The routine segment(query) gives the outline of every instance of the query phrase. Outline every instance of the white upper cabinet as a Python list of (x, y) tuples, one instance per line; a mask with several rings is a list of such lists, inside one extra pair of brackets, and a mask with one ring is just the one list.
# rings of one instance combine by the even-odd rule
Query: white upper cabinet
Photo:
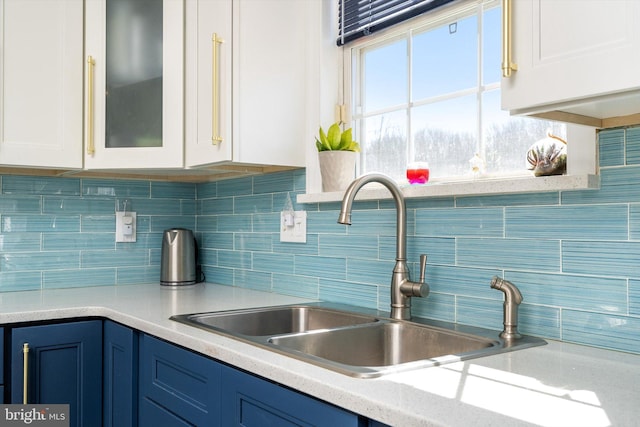
[(86, 134), (84, 164), (87, 169), (183, 168), (184, 164), (183, 152), (184, 140), (183, 106), (184, 98), (183, 80), (184, 46), (184, 0), (86, 0), (85, 71), (85, 124)]
[(502, 81), (502, 108), (516, 114), (532, 114), (597, 126), (624, 124), (626, 121), (606, 121), (619, 116), (628, 116), (631, 122), (640, 120), (636, 115), (640, 110), (640, 0), (518, 0), (512, 2), (512, 60), (517, 66), (517, 71)]
[(82, 137), (83, 0), (52, 1), (48, 0), (0, 0), (0, 165), (63, 168), (73, 169), (82, 167)]
[(249, 171), (261, 171), (247, 166), (304, 167), (306, 145), (313, 143), (308, 127), (308, 108), (317, 89), (311, 80), (319, 71), (311, 69), (309, 23), (314, 19), (313, 10), (321, 0), (5, 0), (0, 1), (0, 165), (105, 171), (170, 170), (177, 174), (186, 167), (239, 165)]
[[(187, 3), (186, 98), (186, 163), (189, 167), (222, 164), (265, 165), (303, 167), (305, 163), (305, 144), (312, 144), (312, 135), (306, 135), (309, 79), (308, 60), (310, 52), (307, 22), (311, 18), (310, 7), (315, 1), (285, 0), (199, 0)], [(213, 33), (223, 41), (212, 42)]]
[(188, 166), (207, 164), (232, 160), (232, 126), (231, 122), (232, 52), (233, 47), (232, 30), (232, 0), (191, 0), (186, 2), (186, 20), (185, 39), (186, 43), (185, 60), (185, 118), (186, 162)]

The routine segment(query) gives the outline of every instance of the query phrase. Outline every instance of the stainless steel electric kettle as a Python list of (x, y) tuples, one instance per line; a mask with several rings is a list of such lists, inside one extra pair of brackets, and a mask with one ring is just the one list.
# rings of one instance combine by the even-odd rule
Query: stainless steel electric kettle
[(160, 281), (161, 285), (170, 286), (174, 286), (191, 285), (197, 283), (197, 248), (195, 239), (192, 231), (188, 229), (179, 228), (164, 230), (161, 253), (161, 274)]

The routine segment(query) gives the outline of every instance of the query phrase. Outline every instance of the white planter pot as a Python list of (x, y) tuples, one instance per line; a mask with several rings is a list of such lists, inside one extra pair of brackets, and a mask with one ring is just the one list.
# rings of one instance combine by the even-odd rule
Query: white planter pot
[(355, 175), (355, 167), (358, 153), (351, 151), (323, 151), (318, 153), (319, 157), (319, 161), (322, 180), (322, 188), (324, 192), (344, 191), (354, 179)]

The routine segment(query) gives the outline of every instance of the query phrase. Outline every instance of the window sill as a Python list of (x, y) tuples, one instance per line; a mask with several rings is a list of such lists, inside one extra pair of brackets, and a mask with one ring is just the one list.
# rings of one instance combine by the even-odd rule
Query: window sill
[[(531, 193), (580, 190), (592, 190), (601, 188), (599, 175), (585, 174), (583, 175), (571, 175), (540, 177), (501, 178), (439, 183), (429, 183), (425, 185), (401, 186), (405, 198), (420, 198), (466, 196), (506, 194)], [(297, 196), (297, 203), (313, 203), (338, 202), (342, 200), (344, 192), (329, 192), (325, 193), (301, 194)], [(390, 194), (386, 188), (370, 184), (358, 193), (357, 200), (364, 200), (387, 199), (391, 198)]]

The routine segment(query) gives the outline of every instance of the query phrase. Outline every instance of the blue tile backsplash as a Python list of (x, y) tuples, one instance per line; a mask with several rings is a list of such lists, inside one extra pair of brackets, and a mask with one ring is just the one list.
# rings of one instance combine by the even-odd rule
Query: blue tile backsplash
[[(162, 183), (158, 182), (37, 177), (25, 176), (2, 176), (0, 199), (0, 291), (26, 290), (86, 286), (108, 286), (159, 281), (160, 248), (163, 229), (181, 225), (194, 229), (196, 220), (195, 184)], [(129, 199), (131, 208), (137, 212), (137, 243), (115, 243), (115, 213), (117, 201)]]
[[(351, 227), (337, 224), (339, 203), (296, 204), (295, 195), (305, 192), (305, 174), (300, 170), (200, 184), (10, 176), (1, 176), (0, 213), (0, 291), (87, 286), (107, 286), (158, 282), (162, 230), (179, 225), (196, 230), (204, 272), (209, 282), (331, 301), (343, 301), (388, 312), (390, 279), (395, 257), (395, 209), (391, 200), (356, 202)], [(419, 254), (428, 253), (427, 279), (432, 291), (426, 299), (414, 298), (413, 313), (420, 316), (501, 330), (502, 316), (502, 294), (489, 288), (491, 276), (500, 275), (518, 285), (525, 297), (520, 309), (520, 330), (526, 334), (631, 352), (640, 353), (640, 127), (602, 131), (599, 136), (600, 190), (407, 200), (408, 232), (407, 252), (415, 277)], [(307, 244), (279, 242), (279, 214), (289, 194), (296, 209), (308, 211)], [(126, 197), (138, 215), (137, 243), (115, 243), (115, 204)]]

